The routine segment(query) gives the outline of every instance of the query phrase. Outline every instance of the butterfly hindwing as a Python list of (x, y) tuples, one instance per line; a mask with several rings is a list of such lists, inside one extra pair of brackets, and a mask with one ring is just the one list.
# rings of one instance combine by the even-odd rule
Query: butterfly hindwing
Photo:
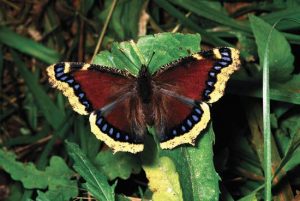
[(154, 126), (157, 134), (159, 136), (161, 148), (166, 149), (171, 149), (179, 145), (187, 143), (193, 145), (195, 144), (195, 140), (201, 131), (205, 129), (210, 119), (210, 112), (208, 104), (203, 102), (201, 103), (190, 100), (185, 101), (179, 96), (171, 96), (164, 93), (156, 94), (155, 93), (154, 97), (159, 96), (160, 100), (156, 105), (154, 101), (153, 109), (156, 123)]
[(164, 135), (165, 139), (161, 140), (160, 144), (161, 148), (166, 149), (171, 149), (179, 145), (187, 143), (190, 144), (194, 145), (195, 144), (195, 140), (200, 133), (206, 128), (208, 123), (210, 119), (210, 113), (209, 106), (205, 103), (204, 102), (200, 104), (193, 107), (189, 115), (185, 117), (181, 123), (170, 128), (165, 131)]
[[(110, 122), (108, 118), (101, 114), (100, 110), (99, 112), (94, 112), (90, 115), (90, 119), (91, 131), (95, 134), (97, 138), (103, 141), (115, 152), (121, 151), (135, 153), (142, 151), (144, 147), (143, 140), (143, 135), (139, 135), (131, 131), (131, 125), (129, 121), (121, 116), (123, 113), (120, 114), (116, 111), (111, 113), (111, 117), (115, 119), (115, 124)], [(126, 126), (120, 129), (122, 127), (120, 123)], [(128, 112), (127, 110), (123, 112)]]

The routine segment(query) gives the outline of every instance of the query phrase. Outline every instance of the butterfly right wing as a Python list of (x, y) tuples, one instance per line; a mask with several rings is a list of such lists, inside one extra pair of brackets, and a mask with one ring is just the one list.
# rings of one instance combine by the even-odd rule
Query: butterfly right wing
[(196, 138), (207, 125), (210, 119), (209, 105), (206, 103), (212, 103), (221, 98), (224, 93), (226, 84), (233, 72), (239, 69), (240, 62), (239, 57), (239, 51), (233, 48), (222, 47), (224, 48), (216, 48), (212, 50), (196, 53), (165, 65), (158, 71), (154, 75), (154, 80), (156, 87), (156, 97), (161, 97), (157, 102), (157, 106), (153, 106), (155, 115), (156, 129), (161, 141), (161, 147), (165, 149), (170, 149), (185, 143), (193, 144)]

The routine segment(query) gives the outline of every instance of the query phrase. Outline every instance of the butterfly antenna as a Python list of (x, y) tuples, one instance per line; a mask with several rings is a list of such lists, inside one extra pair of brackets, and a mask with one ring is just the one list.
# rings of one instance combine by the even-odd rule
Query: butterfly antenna
[(123, 49), (119, 49), (121, 52), (130, 62), (131, 63), (138, 69), (139, 69), (139, 66), (136, 65), (125, 53)]
[(148, 68), (153, 57), (155, 53), (156, 52), (153, 52), (149, 60), (147, 65), (145, 66)]

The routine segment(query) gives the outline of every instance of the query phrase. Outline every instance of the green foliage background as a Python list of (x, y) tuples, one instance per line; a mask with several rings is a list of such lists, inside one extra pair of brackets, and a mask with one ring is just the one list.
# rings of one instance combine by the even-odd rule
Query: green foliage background
[[(300, 2), (296, 0), (255, 1), (241, 2), (190, 0), (158, 0), (144, 1), (140, 0), (66, 1), (45, 1), (19, 2), (6, 0), (0, 2), (0, 54), (1, 100), (0, 171), (0, 200), (71, 200), (88, 198), (99, 200), (183, 200), (187, 201), (208, 200), (258, 200), (268, 198), (264, 193), (264, 183), (272, 182), (272, 200), (295, 200), (300, 186), (300, 106), (300, 47)], [(92, 62), (122, 68), (136, 74), (141, 63), (147, 63), (154, 50), (155, 54), (149, 66), (153, 72), (165, 63), (197, 51), (218, 46), (233, 46), (241, 51), (242, 68), (230, 80), (224, 97), (212, 106), (212, 123), (198, 139), (196, 147), (184, 145), (172, 150), (161, 151), (149, 135), (145, 151), (140, 154), (119, 153), (114, 154), (90, 132), (88, 119), (74, 113), (61, 93), (50, 88), (45, 71), (48, 65), (61, 61), (81, 61), (90, 62), (100, 34), (104, 36), (100, 47), (103, 51), (94, 58)], [(271, 121), (271, 135), (264, 141), (271, 144), (271, 150), (264, 149), (262, 90), (262, 83), (270, 83), (269, 97), (271, 102), (271, 109), (267, 116)], [(268, 61), (269, 79), (262, 80), (263, 67)], [(277, 25), (270, 36), (270, 43), (267, 44), (272, 25), (284, 18)], [(263, 167), (270, 167), (271, 177), (266, 175)], [(271, 163), (264, 158), (265, 154), (271, 154)], [(120, 49), (133, 61), (135, 66), (121, 53)], [(158, 34), (164, 32), (176, 32), (177, 34), (166, 33)], [(269, 52), (266, 57), (266, 47)]]

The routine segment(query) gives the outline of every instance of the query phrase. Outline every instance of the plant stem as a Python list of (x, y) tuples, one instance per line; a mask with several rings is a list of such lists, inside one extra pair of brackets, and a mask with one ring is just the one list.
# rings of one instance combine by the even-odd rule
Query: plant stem
[(111, 7), (108, 14), (105, 22), (101, 33), (99, 38), (95, 49), (93, 55), (91, 62), (95, 59), (94, 58), (99, 51), (105, 34), (109, 23), (113, 12), (117, 2), (117, 0), (113, 0)]

